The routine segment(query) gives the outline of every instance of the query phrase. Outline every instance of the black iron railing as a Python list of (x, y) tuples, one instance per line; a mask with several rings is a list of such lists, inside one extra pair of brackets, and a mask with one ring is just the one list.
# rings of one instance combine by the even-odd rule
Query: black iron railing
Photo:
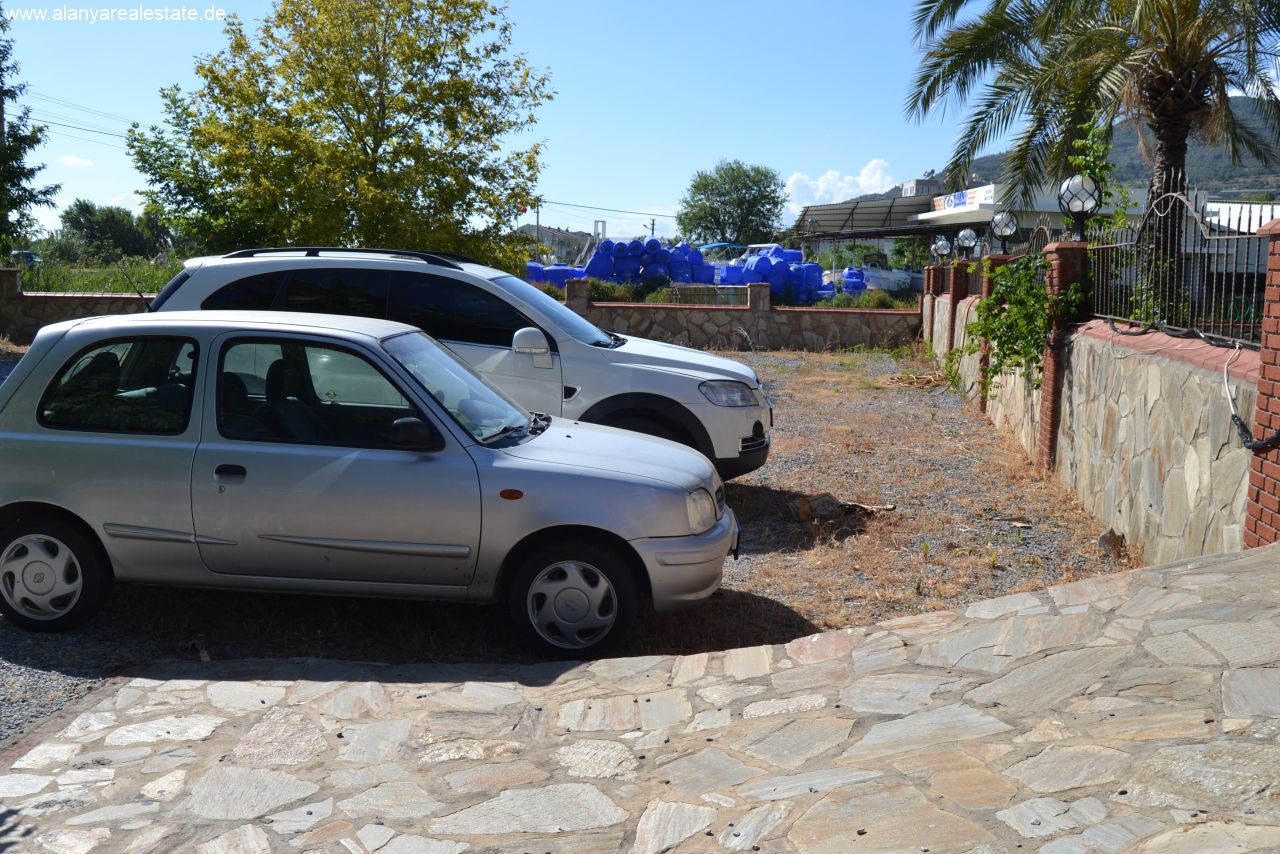
[(1090, 234), (1090, 268), (1095, 316), (1181, 335), (1194, 334), (1251, 347), (1260, 345), (1268, 244), (1255, 234), (1261, 226), (1280, 215), (1280, 204), (1218, 200), (1211, 200), (1195, 191), (1164, 194), (1148, 206), (1146, 214), (1122, 228), (1096, 227)]

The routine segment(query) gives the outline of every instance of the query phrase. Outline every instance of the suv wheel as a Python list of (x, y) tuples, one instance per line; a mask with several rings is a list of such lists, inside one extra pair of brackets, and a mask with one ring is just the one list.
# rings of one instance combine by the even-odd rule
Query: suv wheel
[(606, 422), (606, 426), (627, 430), (666, 440), (672, 441), (692, 447), (689, 441), (676, 433), (667, 423), (654, 417), (641, 414), (626, 414), (615, 417)]
[(594, 657), (612, 647), (628, 633), (636, 614), (637, 595), (635, 582), (626, 563), (610, 550), (590, 542), (572, 541), (539, 548), (516, 569), (507, 603), (513, 618), (543, 652), (556, 657)]
[(108, 583), (109, 574), (95, 542), (74, 525), (54, 516), (34, 516), (16, 521), (0, 531), (0, 612), (11, 622), (25, 629), (36, 631), (61, 631), (78, 625), (95, 611)]

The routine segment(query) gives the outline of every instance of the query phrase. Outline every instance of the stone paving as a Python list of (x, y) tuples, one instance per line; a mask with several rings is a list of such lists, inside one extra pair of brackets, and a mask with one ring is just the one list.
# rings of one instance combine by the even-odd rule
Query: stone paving
[(426, 852), (975, 852), (1196, 854), (1280, 850), (1280, 546), (1086, 581), (766, 647), (684, 656), (525, 666), (381, 665), (311, 660), (163, 664), (100, 689), (83, 709), (0, 755), (0, 850), (67, 852)]

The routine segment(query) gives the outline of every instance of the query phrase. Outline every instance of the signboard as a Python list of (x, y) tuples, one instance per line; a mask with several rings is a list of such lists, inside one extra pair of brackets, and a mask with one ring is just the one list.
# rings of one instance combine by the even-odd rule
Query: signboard
[(989, 184), (983, 186), (955, 192), (934, 198), (932, 205), (934, 211), (951, 210), (963, 210), (977, 207), (983, 204), (994, 204), (995, 184)]

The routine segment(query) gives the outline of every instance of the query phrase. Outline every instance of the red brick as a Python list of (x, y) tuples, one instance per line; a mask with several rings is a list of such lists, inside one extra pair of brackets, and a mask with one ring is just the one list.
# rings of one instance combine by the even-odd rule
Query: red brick
[(1280, 512), (1280, 497), (1272, 494), (1262, 494), (1259, 499), (1259, 504), (1263, 507), (1272, 512)]

